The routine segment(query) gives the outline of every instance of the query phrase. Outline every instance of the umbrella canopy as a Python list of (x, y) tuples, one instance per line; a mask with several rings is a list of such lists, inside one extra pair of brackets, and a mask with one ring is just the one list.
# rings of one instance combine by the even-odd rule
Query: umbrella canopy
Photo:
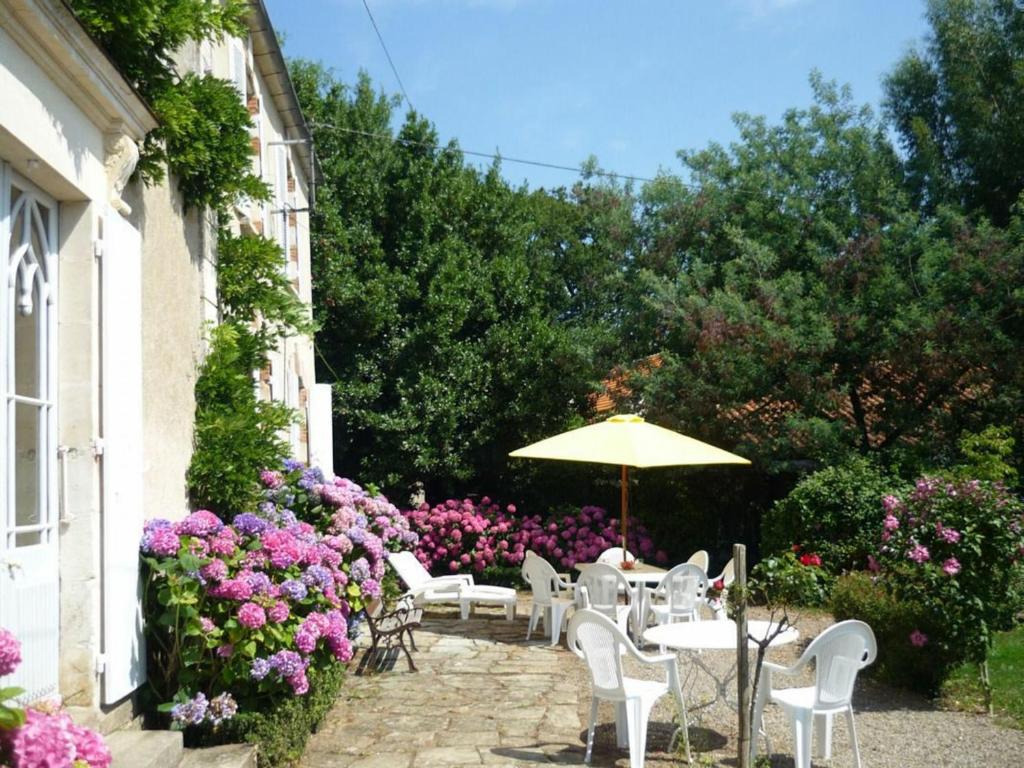
[(749, 465), (749, 460), (673, 431), (645, 422), (642, 417), (635, 415), (616, 415), (602, 422), (566, 432), (513, 451), (508, 455), (519, 458), (534, 458), (612, 464), (622, 466), (622, 537), (625, 550), (628, 510), (628, 467), (643, 468), (647, 467), (726, 464)]

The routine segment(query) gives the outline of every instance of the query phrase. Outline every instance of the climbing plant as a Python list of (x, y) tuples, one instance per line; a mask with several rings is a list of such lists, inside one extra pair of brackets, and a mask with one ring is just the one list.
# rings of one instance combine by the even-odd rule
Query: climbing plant
[(148, 183), (160, 182), (169, 168), (175, 178), (188, 206), (221, 208), (241, 193), (261, 200), (267, 196), (266, 188), (252, 172), (249, 133), (250, 118), (231, 83), (208, 75), (180, 74), (174, 58), (187, 43), (222, 39), (225, 35), (242, 36), (248, 32), (245, 20), (250, 5), (243, 0), (69, 0), (70, 6), (84, 26), (103, 47), (156, 114), (160, 125), (146, 137), (136, 172)]
[(188, 207), (213, 210), (218, 224), (218, 290), (223, 323), (210, 329), (208, 354), (201, 367), (196, 387), (195, 445), (187, 479), (193, 503), (229, 516), (255, 504), (258, 470), (275, 463), (289, 449), (283, 435), (294, 415), (280, 403), (260, 401), (251, 374), (265, 366), (267, 354), (283, 336), (313, 332), (309, 311), (292, 290), (283, 271), (284, 256), (278, 244), (261, 236), (235, 234), (227, 227), (229, 206), (237, 199), (268, 200), (269, 189), (253, 171), (250, 134), (251, 118), (232, 82), (208, 74), (180, 71), (177, 58), (187, 44), (247, 34), (246, 18), (251, 6), (244, 0), (69, 0), (70, 7), (156, 114), (160, 125), (145, 138), (137, 171), (145, 183), (158, 183), (169, 171)]

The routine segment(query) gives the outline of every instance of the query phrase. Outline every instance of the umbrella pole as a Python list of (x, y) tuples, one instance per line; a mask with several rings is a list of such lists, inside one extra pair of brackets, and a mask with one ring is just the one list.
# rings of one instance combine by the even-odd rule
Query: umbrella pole
[(628, 467), (622, 464), (621, 471), (621, 528), (623, 555), (623, 560), (626, 560), (626, 552), (628, 551), (627, 542), (628, 499)]

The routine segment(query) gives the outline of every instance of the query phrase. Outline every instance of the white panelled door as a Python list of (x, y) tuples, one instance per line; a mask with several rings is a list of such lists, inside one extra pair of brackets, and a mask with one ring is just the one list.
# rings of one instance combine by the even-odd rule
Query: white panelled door
[(4, 447), (0, 485), (0, 623), (21, 640), (23, 661), (14, 674), (0, 680), (0, 687), (17, 686), (26, 690), (21, 699), (31, 701), (55, 694), (58, 688), (59, 616), (56, 411), (57, 285), (57, 204), (0, 161), (0, 254), (5, 255), (6, 280), (0, 293), (0, 384), (4, 391), (4, 408), (0, 423), (0, 438)]
[(142, 359), (141, 240), (138, 230), (111, 208), (104, 217), (101, 265), (102, 302), (101, 306), (103, 471), (102, 556), (103, 638), (103, 703), (112, 703), (126, 696), (145, 681), (145, 650), (142, 626), (139, 548), (143, 523)]

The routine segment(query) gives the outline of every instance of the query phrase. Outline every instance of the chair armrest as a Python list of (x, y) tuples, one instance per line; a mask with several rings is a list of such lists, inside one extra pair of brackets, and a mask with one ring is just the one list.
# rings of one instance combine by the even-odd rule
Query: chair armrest
[(771, 673), (775, 673), (788, 676), (794, 675), (800, 672), (810, 661), (810, 657), (802, 656), (791, 667), (785, 667), (775, 663), (764, 661), (762, 668)]

